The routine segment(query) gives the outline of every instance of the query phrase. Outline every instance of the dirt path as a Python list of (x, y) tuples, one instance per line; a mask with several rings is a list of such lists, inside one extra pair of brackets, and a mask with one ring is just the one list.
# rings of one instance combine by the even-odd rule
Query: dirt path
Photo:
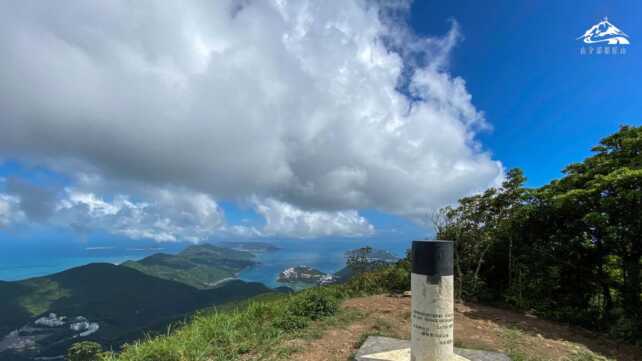
[[(455, 344), (460, 347), (475, 348), (505, 352), (527, 360), (599, 360), (601, 355), (617, 360), (628, 361), (642, 361), (642, 350), (629, 345), (622, 345), (591, 332), (536, 318), (536, 317), (490, 307), (470, 304), (457, 304), (455, 315)], [(342, 308), (346, 310), (359, 310), (364, 316), (347, 325), (328, 329), (315, 340), (294, 340), (289, 342), (304, 351), (288, 355), (287, 360), (304, 361), (348, 361), (368, 335), (382, 335), (409, 339), (410, 298), (395, 297), (379, 295), (369, 297), (350, 299), (343, 303)]]

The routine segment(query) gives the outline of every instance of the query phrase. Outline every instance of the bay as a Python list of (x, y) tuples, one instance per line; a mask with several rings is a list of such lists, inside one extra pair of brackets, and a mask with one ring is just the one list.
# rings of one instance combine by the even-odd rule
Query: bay
[(312, 267), (326, 273), (333, 273), (344, 267), (346, 262), (345, 252), (358, 248), (368, 246), (388, 251), (399, 257), (403, 257), (411, 242), (391, 241), (377, 241), (373, 240), (361, 241), (331, 240), (315, 241), (295, 240), (293, 241), (279, 241), (271, 243), (280, 248), (276, 251), (257, 254), (257, 260), (259, 264), (242, 271), (239, 276), (241, 280), (263, 283), (269, 287), (277, 287), (285, 285), (277, 282), (278, 274), (289, 267), (304, 265)]
[[(34, 247), (5, 249), (0, 251), (0, 281), (13, 281), (42, 276), (91, 263), (103, 262), (117, 264), (130, 260), (139, 260), (152, 254), (160, 252), (175, 254), (190, 244), (184, 243), (164, 243), (159, 245), (138, 248), (120, 247), (67, 247), (60, 245), (55, 248), (40, 248)], [(402, 258), (411, 242), (403, 241), (325, 239), (323, 240), (277, 240), (268, 242), (280, 248), (275, 251), (256, 254), (258, 265), (243, 270), (238, 276), (243, 281), (263, 283), (269, 287), (284, 286), (277, 282), (278, 274), (286, 268), (301, 265), (307, 265), (327, 273), (333, 273), (345, 266), (345, 251), (366, 246), (386, 250)]]

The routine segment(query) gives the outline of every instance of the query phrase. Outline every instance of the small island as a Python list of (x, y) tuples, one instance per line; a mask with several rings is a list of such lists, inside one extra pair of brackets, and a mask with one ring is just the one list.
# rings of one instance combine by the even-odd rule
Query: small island
[(345, 259), (357, 258), (361, 257), (366, 261), (370, 263), (376, 262), (391, 263), (396, 262), (399, 258), (388, 251), (369, 247), (365, 247), (356, 249), (345, 252)]
[(397, 262), (399, 258), (387, 251), (370, 247), (363, 247), (358, 249), (350, 250), (345, 252), (346, 266), (333, 274), (328, 274), (307, 265), (302, 265), (288, 268), (278, 274), (277, 282), (285, 284), (295, 289), (299, 289), (322, 285), (326, 285), (345, 282), (356, 274), (376, 269), (378, 267), (390, 264)]
[(291, 267), (279, 273), (277, 281), (280, 283), (285, 283), (296, 289), (311, 287), (312, 286), (328, 284), (334, 283), (334, 277), (330, 275), (306, 265), (300, 265), (302, 266)]

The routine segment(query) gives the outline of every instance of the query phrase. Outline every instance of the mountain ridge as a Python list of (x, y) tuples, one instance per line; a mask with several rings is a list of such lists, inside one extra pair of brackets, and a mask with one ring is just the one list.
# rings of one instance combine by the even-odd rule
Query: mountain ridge
[[(94, 263), (76, 267), (47, 276), (12, 282), (0, 282), (0, 292), (3, 296), (5, 305), (0, 309), (0, 359), (8, 358), (10, 353), (32, 356), (55, 356), (63, 354), (72, 341), (73, 334), (66, 328), (41, 328), (29, 333), (35, 327), (33, 323), (36, 318), (53, 313), (61, 317), (73, 318), (82, 317), (98, 324), (99, 330), (83, 339), (93, 340), (109, 347), (117, 347), (123, 343), (142, 336), (144, 332), (156, 329), (185, 317), (197, 310), (242, 300), (266, 293), (277, 292), (259, 283), (250, 283), (237, 280), (206, 290), (197, 289), (182, 283), (151, 276), (131, 268), (105, 263)], [(4, 344), (5, 336), (18, 329), (23, 337)], [(10, 347), (21, 343), (32, 346), (19, 352)]]
[(206, 244), (192, 245), (175, 255), (163, 253), (156, 253), (137, 261), (126, 261), (122, 265), (159, 278), (180, 282), (199, 289), (208, 289), (217, 286), (221, 281), (235, 278), (241, 270), (256, 264), (255, 257), (252, 253)]

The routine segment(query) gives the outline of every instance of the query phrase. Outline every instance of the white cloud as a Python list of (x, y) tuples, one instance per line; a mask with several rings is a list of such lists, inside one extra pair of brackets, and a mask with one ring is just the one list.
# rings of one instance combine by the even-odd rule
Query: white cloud
[(20, 211), (19, 206), (19, 199), (13, 196), (6, 194), (0, 193), (0, 229), (8, 226), (11, 224), (21, 220), (24, 218), (24, 213)]
[[(476, 132), (487, 125), (482, 113), (476, 109), (462, 79), (447, 72), (448, 57), (459, 36), (456, 25), (443, 37), (416, 37), (399, 18), (390, 18), (378, 2), (350, 1), (192, 1), (132, 2), (118, 0), (106, 2), (69, 1), (63, 4), (32, 1), (7, 2), (0, 5), (0, 107), (3, 111), (0, 127), (0, 156), (56, 165), (58, 170), (72, 174), (89, 169), (112, 184), (145, 184), (152, 188), (182, 189), (209, 199), (207, 209), (216, 208), (214, 200), (268, 199), (267, 226), (300, 235), (305, 230), (320, 235), (316, 219), (323, 219), (337, 231), (369, 228), (356, 209), (372, 208), (414, 218), (495, 183), (502, 177), (502, 166), (475, 142)], [(90, 217), (116, 222), (124, 235), (149, 235), (164, 240), (181, 235), (196, 237), (216, 227), (216, 212), (206, 216), (191, 208), (187, 219), (198, 227), (191, 232), (176, 219), (184, 214), (124, 198), (107, 201), (87, 196), (70, 203), (69, 212), (82, 208)], [(298, 213), (292, 220), (280, 221), (281, 215)], [(128, 189), (110, 189), (111, 194), (128, 193)], [(402, 85), (413, 97), (397, 90)], [(86, 193), (107, 194), (94, 188)]]
[(183, 241), (198, 242), (208, 238), (222, 227), (224, 223), (224, 219), (222, 211), (214, 200), (207, 195), (185, 191), (158, 190), (154, 198), (143, 201), (132, 201), (129, 196), (120, 195), (109, 201), (103, 199), (95, 194), (68, 189), (65, 198), (61, 199), (57, 207), (53, 221), (63, 225), (71, 225), (79, 231), (101, 230), (135, 239), (153, 239), (157, 241)]
[[(266, 224), (262, 227), (227, 224), (223, 211), (210, 196), (185, 190), (169, 189), (147, 190), (145, 199), (134, 201), (130, 195), (117, 195), (108, 200), (97, 194), (73, 188), (67, 188), (58, 202), (52, 216), (51, 223), (63, 226), (69, 225), (77, 231), (84, 232), (99, 230), (136, 239), (152, 239), (160, 242), (173, 241), (199, 242), (215, 237), (229, 237), (256, 238), (276, 236), (294, 238), (308, 238), (326, 236), (366, 236), (374, 233), (374, 227), (355, 210), (335, 211), (304, 211), (288, 204), (271, 199), (253, 201), (256, 211), (265, 218)], [(0, 220), (2, 216), (2, 198), (0, 198)], [(14, 199), (14, 203), (20, 203)]]
[(256, 208), (258, 213), (265, 217), (267, 223), (261, 232), (265, 235), (278, 235), (296, 238), (308, 238), (330, 236), (365, 236), (374, 234), (374, 228), (365, 218), (360, 216), (357, 211), (351, 210), (327, 212), (328, 211), (304, 211), (286, 203), (280, 202), (273, 199), (267, 199), (256, 203)]

